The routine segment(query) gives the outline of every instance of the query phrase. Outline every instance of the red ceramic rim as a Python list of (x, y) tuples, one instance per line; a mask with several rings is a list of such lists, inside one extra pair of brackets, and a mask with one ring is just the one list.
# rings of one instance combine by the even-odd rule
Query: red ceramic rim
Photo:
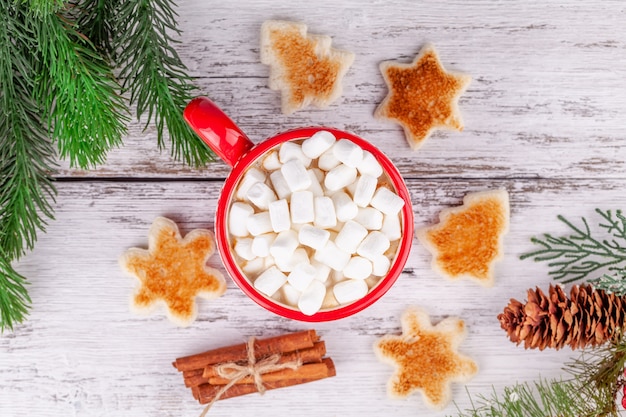
[[(215, 223), (215, 227), (217, 246), (226, 269), (236, 284), (255, 302), (266, 309), (281, 316), (291, 319), (308, 322), (320, 322), (336, 320), (350, 316), (364, 309), (372, 304), (388, 291), (400, 275), (408, 258), (412, 244), (413, 236), (413, 213), (410, 195), (402, 177), (391, 161), (379, 150), (369, 142), (352, 134), (337, 129), (322, 127), (310, 127), (292, 130), (277, 135), (255, 146), (236, 163), (226, 180), (217, 204)], [(347, 305), (330, 310), (322, 311), (312, 315), (306, 315), (297, 310), (276, 302), (257, 291), (240, 269), (232, 253), (229, 243), (227, 228), (227, 216), (232, 196), (239, 181), (246, 169), (268, 150), (283, 142), (307, 138), (322, 129), (332, 133), (339, 139), (348, 139), (373, 154), (381, 165), (393, 184), (398, 195), (405, 200), (405, 204), (402, 209), (402, 222), (403, 236), (394, 260), (387, 275), (381, 277), (378, 283), (370, 290), (366, 296)]]

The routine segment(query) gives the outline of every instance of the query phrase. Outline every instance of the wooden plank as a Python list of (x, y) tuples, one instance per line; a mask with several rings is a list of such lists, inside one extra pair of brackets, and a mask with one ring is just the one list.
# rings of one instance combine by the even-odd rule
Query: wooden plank
[[(57, 218), (40, 237), (35, 250), (16, 264), (16, 268), (30, 279), (33, 310), (27, 323), (0, 337), (0, 415), (19, 417), (44, 415), (109, 416), (195, 415), (201, 411), (170, 362), (177, 357), (243, 341), (248, 336), (269, 336), (308, 328), (312, 325), (282, 319), (258, 307), (229, 281), (227, 293), (219, 299), (199, 302), (199, 318), (190, 328), (178, 328), (169, 323), (160, 310), (147, 318), (130, 313), (127, 304), (135, 282), (121, 272), (116, 259), (130, 246), (146, 247), (148, 226), (156, 216), (165, 215), (177, 221), (184, 233), (199, 227), (212, 228), (216, 200), (222, 183), (207, 181), (135, 182), (101, 181), (58, 182)], [(545, 265), (519, 260), (519, 255), (533, 248), (528, 239), (543, 232), (566, 233), (567, 229), (554, 218), (561, 213), (573, 220), (585, 215), (594, 226), (593, 208), (626, 208), (625, 180), (481, 180), (443, 179), (407, 181), (413, 201), (416, 227), (432, 224), (441, 209), (460, 204), (465, 193), (504, 186), (511, 195), (511, 229), (505, 240), (505, 258), (497, 267), (496, 286), (489, 290), (469, 282), (449, 282), (435, 275), (430, 268), (430, 255), (415, 239), (410, 258), (399, 280), (383, 298), (363, 312), (338, 322), (313, 324), (326, 342), (328, 354), (336, 364), (337, 376), (321, 382), (269, 392), (264, 396), (252, 395), (218, 403), (212, 412), (221, 415), (245, 415), (270, 416), (290, 414), (302, 416), (345, 415), (439, 416), (444, 414), (427, 410), (418, 393), (403, 401), (387, 400), (384, 387), (393, 369), (377, 361), (371, 346), (381, 335), (400, 332), (399, 316), (409, 304), (426, 308), (436, 322), (451, 315), (465, 319), (469, 334), (460, 351), (476, 359), (481, 371), (466, 387), (474, 394), (486, 394), (518, 381), (531, 381), (538, 377), (559, 377), (564, 362), (577, 355), (569, 351), (525, 351), (509, 342), (495, 318), (511, 298), (524, 299), (526, 289), (538, 285), (546, 289), (550, 282)], [(453, 384), (454, 399), (462, 408), (469, 405), (463, 385)], [(222, 269), (216, 254), (209, 264)], [(454, 414), (453, 404), (444, 413)]]
[[(623, 5), (620, 1), (585, 3), (570, 1), (551, 3), (532, 1), (516, 5), (474, 1), (454, 4), (426, 0), (417, 7), (413, 1), (382, 2), (365, 5), (357, 0), (334, 2), (247, 1), (232, 6), (208, 7), (201, 1), (183, 1), (178, 8), (183, 35), (177, 49), (197, 81), (201, 93), (213, 97), (256, 143), (283, 130), (310, 125), (327, 125), (350, 131), (371, 141), (391, 157), (406, 177), (444, 178), (448, 177), (619, 178), (626, 174), (623, 119), (626, 108), (626, 96), (616, 89), (626, 77), (626, 32), (622, 31)], [(328, 110), (306, 109), (287, 117), (280, 114), (280, 95), (267, 87), (268, 68), (260, 63), (258, 39), (261, 22), (274, 18), (306, 21), (311, 32), (332, 35), (336, 47), (352, 50), (356, 55), (356, 62), (345, 78), (343, 97)], [(459, 102), (466, 125), (465, 132), (438, 132), (417, 152), (410, 151), (399, 126), (373, 119), (373, 112), (387, 92), (377, 66), (382, 60), (410, 61), (426, 41), (436, 46), (447, 69), (469, 73), (474, 80)], [(206, 169), (189, 169), (171, 160), (167, 151), (161, 155), (156, 149), (156, 132), (151, 126), (144, 133), (142, 124), (132, 123), (124, 148), (111, 152), (107, 164), (91, 172), (73, 171), (63, 161), (58, 177), (224, 178), (230, 170), (223, 164), (215, 164)]]

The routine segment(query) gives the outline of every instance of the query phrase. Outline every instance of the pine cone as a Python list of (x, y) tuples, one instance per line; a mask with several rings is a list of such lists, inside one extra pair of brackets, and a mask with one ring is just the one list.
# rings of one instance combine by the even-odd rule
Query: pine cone
[(574, 286), (571, 290), (569, 300), (561, 287), (550, 285), (548, 295), (544, 294), (540, 288), (529, 289), (526, 305), (513, 298), (498, 318), (502, 328), (507, 332), (510, 340), (518, 345), (523, 342), (526, 349), (531, 348), (545, 349), (546, 347), (559, 349), (566, 345), (573, 349), (600, 345), (619, 336), (625, 317), (626, 298), (610, 294), (602, 290), (595, 290), (589, 285)]

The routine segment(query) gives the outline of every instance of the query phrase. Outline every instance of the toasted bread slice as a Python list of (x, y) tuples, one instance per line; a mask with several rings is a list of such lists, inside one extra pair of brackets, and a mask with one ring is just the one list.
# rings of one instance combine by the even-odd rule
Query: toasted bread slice
[(407, 141), (413, 150), (418, 149), (435, 129), (463, 130), (463, 124), (458, 106), (458, 100), (471, 81), (471, 77), (464, 74), (446, 72), (441, 63), (433, 46), (426, 44), (411, 64), (398, 63), (394, 61), (385, 61), (380, 64), (380, 69), (389, 90), (388, 94), (376, 110), (375, 117), (395, 122), (403, 127)]
[(307, 26), (301, 23), (270, 20), (263, 23), (261, 30), (261, 62), (270, 66), (269, 87), (273, 90), (281, 90), (282, 98), (282, 113), (287, 115), (306, 107), (311, 104), (324, 109), (340, 97), (342, 93), (342, 79), (354, 61), (354, 53), (331, 48), (331, 38), (327, 36), (307, 35)]
[(503, 237), (508, 232), (509, 224), (509, 200), (507, 190), (500, 189), (496, 190), (471, 193), (465, 196), (462, 206), (443, 210), (440, 214), (440, 223), (430, 227), (421, 228), (416, 230), (416, 235), (420, 241), (433, 255), (432, 266), (433, 270), (445, 277), (455, 280), (465, 277), (472, 279), (485, 286), (489, 287), (493, 285), (494, 279), (493, 264), (503, 256)]
[(165, 305), (168, 318), (177, 325), (187, 326), (195, 320), (197, 313), (195, 297), (209, 299), (221, 296), (226, 290), (225, 278), (218, 270), (209, 267), (205, 264), (215, 250), (215, 243), (213, 235), (209, 230), (197, 229), (187, 234), (183, 240), (176, 224), (167, 218), (159, 217), (154, 220), (149, 233), (149, 249), (130, 248), (120, 257), (120, 264), (125, 271), (139, 280), (139, 285), (131, 300), (131, 310), (140, 313), (149, 313), (159, 305)]
[(472, 359), (458, 353), (458, 347), (465, 338), (466, 330), (464, 322), (454, 317), (447, 318), (436, 325), (432, 327), (429, 315), (422, 309), (411, 307), (405, 311), (401, 319), (402, 327), (402, 335), (385, 335), (374, 344), (375, 352), (380, 361), (396, 366), (396, 373), (388, 380), (387, 391), (390, 398), (405, 398), (415, 391), (422, 391), (424, 403), (431, 408), (441, 410), (450, 402), (452, 395), (450, 386), (451, 382), (466, 382), (478, 372), (478, 366)]

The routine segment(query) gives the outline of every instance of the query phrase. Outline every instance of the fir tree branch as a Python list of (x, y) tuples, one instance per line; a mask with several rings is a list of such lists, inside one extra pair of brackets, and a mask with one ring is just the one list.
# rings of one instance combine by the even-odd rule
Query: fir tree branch
[(41, 16), (48, 15), (52, 13), (56, 13), (64, 7), (66, 0), (27, 0), (30, 10), (36, 15)]
[(146, 128), (154, 119), (157, 129), (159, 149), (164, 149), (164, 131), (167, 126), (172, 147), (171, 151), (173, 156), (192, 166), (202, 166), (213, 159), (213, 154), (184, 121), (182, 114), (184, 108), (191, 98), (194, 87), (184, 65), (172, 45), (178, 42), (169, 33), (180, 35), (175, 18), (174, 3), (170, 0), (128, 0), (120, 3), (120, 7), (117, 13), (117, 37), (115, 44), (121, 51), (117, 64), (121, 69), (120, 77), (125, 79), (124, 88), (131, 91), (131, 102), (137, 105), (137, 119), (147, 112)]
[(12, 330), (14, 325), (23, 321), (27, 315), (31, 300), (28, 295), (26, 288), (27, 283), (25, 278), (16, 272), (12, 267), (9, 260), (4, 252), (0, 248), (0, 334), (6, 329)]
[(531, 241), (542, 248), (522, 255), (521, 259), (532, 258), (536, 261), (548, 262), (550, 269), (549, 274), (556, 280), (560, 280), (567, 283), (587, 278), (594, 274), (609, 271), (618, 271), (626, 267), (626, 220), (619, 209), (614, 214), (610, 210), (604, 211), (596, 208), (596, 212), (605, 220), (598, 225), (611, 235), (612, 240), (598, 239), (594, 237), (586, 219), (582, 219), (582, 227), (576, 226), (562, 216), (557, 217), (574, 232), (567, 236), (557, 237), (550, 234), (544, 234), (542, 239), (533, 237)]
[(51, 203), (56, 193), (49, 175), (54, 165), (52, 145), (46, 136), (46, 129), (37, 113), (38, 107), (31, 97), (36, 75), (32, 53), (36, 46), (35, 35), (28, 23), (30, 18), (27, 14), (27, 5), (9, 0), (0, 0), (0, 56), (0, 330), (13, 327), (14, 323), (24, 320), (30, 301), (25, 288), (25, 280), (11, 268), (11, 261), (17, 259), (34, 246), (38, 230), (44, 230), (47, 218), (53, 218)]
[(610, 293), (614, 293), (620, 296), (626, 296), (626, 270), (620, 270), (613, 275), (609, 275), (605, 274), (601, 277), (589, 281), (595, 288), (603, 290)]
[(116, 54), (113, 42), (115, 35), (115, 17), (119, 6), (120, 0), (78, 0), (72, 2), (72, 10), (75, 11), (74, 17), (78, 25), (77, 30), (88, 38), (103, 57), (107, 58), (111, 62), (115, 60)]
[(623, 371), (626, 360), (626, 340), (622, 337), (617, 343), (584, 352), (574, 361), (566, 365), (565, 369), (571, 377), (564, 380), (540, 380), (533, 383), (517, 384), (504, 388), (502, 395), (494, 392), (488, 397), (479, 395), (476, 401), (470, 397), (471, 408), (463, 411), (458, 410), (457, 417), (535, 417), (558, 416), (597, 417), (616, 417), (620, 415), (616, 405), (617, 393), (624, 385)]
[(128, 119), (125, 101), (118, 93), (118, 85), (107, 62), (99, 55), (85, 35), (77, 31), (73, 22), (58, 14), (41, 15), (34, 23), (37, 32), (42, 65), (36, 98), (44, 104), (45, 114), (49, 114), (49, 124), (53, 130), (53, 138), (57, 141), (61, 157), (70, 159), (71, 165), (87, 168), (103, 163), (109, 150), (121, 144), (121, 138), (125, 133)]

